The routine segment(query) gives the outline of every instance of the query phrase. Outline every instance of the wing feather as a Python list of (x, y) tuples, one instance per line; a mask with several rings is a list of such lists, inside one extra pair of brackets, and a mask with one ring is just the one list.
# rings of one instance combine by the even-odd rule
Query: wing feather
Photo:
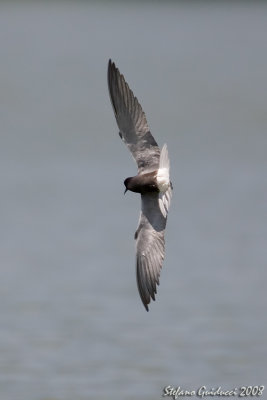
[(148, 305), (151, 299), (155, 300), (155, 295), (157, 292), (156, 287), (159, 283), (160, 272), (162, 267), (165, 251), (165, 243), (164, 236), (167, 218), (163, 216), (159, 207), (158, 197), (158, 193), (147, 193), (142, 195), (142, 209), (136, 235), (136, 245), (137, 249), (136, 264), (137, 283), (140, 296), (145, 307), (148, 312)]
[(111, 101), (118, 127), (119, 127), (121, 137), (131, 152), (138, 166), (138, 172), (149, 172), (157, 169), (159, 165), (160, 150), (156, 142), (149, 129), (145, 114), (143, 111), (141, 106), (126, 82), (123, 76), (113, 62), (109, 59), (108, 70), (108, 84)]

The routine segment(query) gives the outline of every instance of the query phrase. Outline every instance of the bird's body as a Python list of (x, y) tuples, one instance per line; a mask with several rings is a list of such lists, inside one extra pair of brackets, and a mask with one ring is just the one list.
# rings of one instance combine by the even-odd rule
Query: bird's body
[(165, 252), (165, 247), (164, 236), (168, 211), (171, 199), (172, 191), (172, 186), (169, 176), (169, 171), (170, 167), (167, 147), (165, 144), (161, 151), (151, 133), (148, 126), (145, 115), (137, 99), (133, 94), (125, 80), (115, 65), (110, 59), (108, 67), (108, 84), (111, 101), (118, 126), (120, 130), (119, 134), (131, 152), (138, 166), (138, 175), (125, 179), (124, 183), (127, 190), (141, 194), (141, 212), (138, 227), (135, 234), (136, 244), (136, 269), (137, 283), (141, 299), (147, 311), (151, 298), (155, 301), (156, 285), (159, 285), (159, 278)]
[(157, 173), (158, 172), (155, 171), (144, 174), (139, 174), (133, 177), (127, 178), (124, 182), (126, 188), (126, 192), (128, 190), (138, 193), (143, 194), (147, 192), (159, 192), (159, 189), (157, 185)]

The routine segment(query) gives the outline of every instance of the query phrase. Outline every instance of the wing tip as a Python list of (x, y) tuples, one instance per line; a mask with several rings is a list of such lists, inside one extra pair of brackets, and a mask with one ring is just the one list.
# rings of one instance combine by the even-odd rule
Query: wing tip
[(111, 57), (108, 62), (107, 76), (108, 80), (108, 85), (110, 89), (111, 87), (111, 80), (113, 72), (117, 69), (115, 64), (112, 60)]
[(123, 75), (120, 72), (114, 61), (110, 58), (108, 62), (108, 83), (111, 83), (111, 79), (112, 77), (118, 79), (121, 77), (124, 79)]
[(149, 311), (149, 309), (147, 304), (145, 303), (143, 303), (145, 308), (148, 313)]
[[(139, 293), (141, 300), (147, 312), (149, 312), (149, 308), (148, 305), (150, 304), (151, 300), (155, 301), (155, 295), (157, 294), (157, 290), (156, 288), (151, 292), (148, 287), (146, 287), (147, 295), (148, 295), (147, 297), (142, 287), (139, 274), (138, 276), (137, 274), (137, 281)], [(156, 283), (158, 286), (159, 284), (159, 280), (157, 276)]]
[(147, 278), (145, 269), (141, 267), (141, 261), (140, 257), (137, 256), (136, 265), (136, 272), (137, 284), (140, 297), (143, 304), (147, 312), (149, 311), (148, 303), (149, 304), (151, 300), (151, 298), (155, 299), (154, 293), (153, 292), (151, 296), (151, 288), (147, 288), (146, 282)]
[(115, 65), (115, 63), (111, 60), (113, 59), (109, 58), (108, 63), (108, 67), (113, 66), (111, 65)]
[(115, 103), (114, 85), (114, 81), (116, 82), (119, 73), (118, 69), (112, 59), (110, 58), (108, 62), (107, 77), (107, 79), (109, 94), (111, 102), (116, 119), (117, 117), (117, 111)]
[[(150, 300), (151, 300), (150, 298), (148, 302), (146, 302), (141, 298), (143, 304), (147, 312), (149, 312), (149, 308), (148, 305), (150, 304)], [(155, 294), (157, 294), (157, 292), (156, 290), (153, 296), (151, 296), (151, 297), (154, 302), (155, 300)]]

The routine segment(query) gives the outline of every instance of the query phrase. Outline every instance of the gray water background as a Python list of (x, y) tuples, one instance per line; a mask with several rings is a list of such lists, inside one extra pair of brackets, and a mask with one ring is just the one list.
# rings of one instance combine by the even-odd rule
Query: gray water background
[[(267, 4), (263, 2), (150, 2), (21, 2), (0, 2), (0, 111), (1, 115), (0, 148), (1, 221), (0, 228), (0, 399), (8, 400), (160, 399), (166, 385), (194, 390), (205, 384), (208, 389), (220, 386), (229, 390), (244, 385), (265, 385), (267, 376), (266, 357), (267, 174)], [(174, 192), (166, 234), (166, 256), (157, 297), (148, 314), (140, 303), (135, 280), (135, 253), (133, 236), (139, 216), (140, 198), (132, 193), (123, 196), (123, 179), (136, 173), (136, 167), (119, 136), (109, 99), (106, 81), (107, 62), (110, 57), (117, 63), (144, 108), (153, 134), (160, 145), (168, 143)]]

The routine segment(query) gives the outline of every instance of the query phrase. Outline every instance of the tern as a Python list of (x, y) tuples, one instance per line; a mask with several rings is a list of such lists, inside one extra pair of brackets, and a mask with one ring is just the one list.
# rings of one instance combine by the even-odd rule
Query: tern
[(135, 233), (136, 249), (136, 276), (139, 293), (145, 309), (149, 311), (148, 305), (152, 297), (154, 301), (165, 253), (165, 243), (164, 236), (173, 187), (170, 178), (170, 163), (166, 144), (160, 149), (150, 131), (144, 111), (114, 62), (109, 59), (108, 68), (108, 85), (110, 97), (119, 130), (119, 135), (130, 151), (137, 164), (139, 174), (124, 180), (125, 192), (129, 190), (141, 194), (141, 211), (138, 226)]

